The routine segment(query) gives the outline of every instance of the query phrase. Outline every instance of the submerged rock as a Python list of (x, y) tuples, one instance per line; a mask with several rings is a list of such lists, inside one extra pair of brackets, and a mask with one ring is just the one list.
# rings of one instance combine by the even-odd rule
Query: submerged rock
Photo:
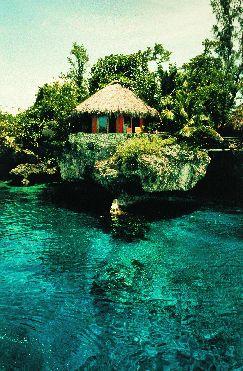
[(127, 242), (132, 242), (138, 240), (142, 240), (146, 239), (146, 235), (149, 229), (148, 226), (145, 221), (131, 214), (122, 214), (124, 215), (116, 216), (112, 216), (111, 219), (111, 226), (110, 224), (112, 235), (113, 237)]
[(146, 291), (148, 284), (150, 275), (145, 269), (144, 265), (137, 260), (133, 260), (127, 263), (123, 262), (109, 264), (106, 266), (95, 276), (91, 291), (94, 295), (98, 296), (101, 295), (107, 299), (114, 302), (128, 303), (133, 302), (140, 302), (146, 299), (147, 291)]

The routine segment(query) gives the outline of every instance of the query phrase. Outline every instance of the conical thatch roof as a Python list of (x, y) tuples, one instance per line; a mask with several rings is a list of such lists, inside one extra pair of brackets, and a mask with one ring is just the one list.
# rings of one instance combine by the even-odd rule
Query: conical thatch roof
[(106, 114), (124, 114), (136, 117), (154, 116), (158, 116), (158, 112), (154, 109), (147, 105), (130, 90), (128, 88), (122, 87), (119, 83), (115, 83), (108, 85), (100, 90), (80, 104), (76, 108), (77, 111), (81, 113), (86, 113), (99, 115)]

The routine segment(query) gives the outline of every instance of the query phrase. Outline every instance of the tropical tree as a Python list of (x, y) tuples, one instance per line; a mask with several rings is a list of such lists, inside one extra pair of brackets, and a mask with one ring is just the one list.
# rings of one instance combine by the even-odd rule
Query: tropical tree
[(242, 9), (242, 4), (241, 0), (211, 0), (211, 5), (214, 13), (216, 17), (216, 23), (213, 27), (213, 29), (216, 41), (215, 50), (220, 58), (221, 57), (227, 67), (230, 68), (233, 64), (233, 66), (242, 64), (242, 50), (243, 32), (242, 28), (243, 24)]
[(231, 110), (231, 103), (229, 98), (232, 98), (232, 93), (230, 89), (229, 90), (230, 84), (225, 85), (221, 83), (224, 78), (224, 72), (222, 60), (218, 57), (215, 57), (205, 49), (202, 54), (194, 58), (188, 63), (183, 66), (184, 75), (183, 76), (183, 85), (188, 96), (188, 113), (190, 117), (201, 115), (207, 116), (211, 123), (211, 125), (217, 129), (221, 127), (225, 119), (225, 110)]
[(230, 123), (231, 121), (231, 125), (234, 130), (242, 135), (243, 133), (243, 104), (239, 105), (232, 113)]
[(77, 86), (73, 82), (65, 81), (60, 81), (49, 84), (46, 84), (40, 88), (37, 94), (36, 100), (32, 108), (35, 113), (36, 120), (40, 123), (44, 130), (48, 130), (52, 131), (59, 140), (65, 139), (70, 132), (68, 129), (69, 122), (68, 119), (69, 116), (77, 105), (79, 101), (79, 94)]
[(99, 59), (95, 65), (91, 69), (91, 76), (89, 81), (90, 85), (90, 92), (93, 93), (111, 82), (115, 80), (132, 89), (140, 97), (152, 106), (156, 106), (158, 99), (158, 89), (157, 72), (158, 68), (162, 68), (163, 63), (169, 60), (170, 54), (161, 44), (155, 44), (153, 48), (148, 47), (146, 50), (126, 55), (121, 54), (115, 55), (110, 55)]
[(213, 28), (215, 38), (215, 42), (208, 46), (216, 52), (217, 57), (221, 59), (224, 73), (222, 81), (222, 85), (228, 88), (228, 95), (224, 97), (224, 116), (222, 119), (222, 125), (225, 125), (228, 121), (230, 112), (235, 105), (237, 96), (242, 95), (242, 89), (240, 82), (242, 75), (243, 38), (243, 28), (242, 5), (241, 0), (211, 0), (212, 9), (216, 17), (216, 23)]
[(87, 51), (83, 44), (79, 45), (75, 42), (72, 46), (71, 52), (70, 53), (70, 57), (68, 57), (68, 61), (70, 68), (67, 74), (61, 76), (64, 77), (76, 85), (77, 89), (78, 97), (79, 102), (83, 101), (88, 95), (88, 84), (86, 76), (87, 66), (89, 59)]
[[(169, 80), (169, 89), (166, 91), (167, 95), (163, 96), (162, 89), (167, 83), (167, 79), (160, 79), (166, 83), (161, 83), (161, 113), (164, 125), (162, 126), (167, 130), (175, 131), (186, 125), (186, 127), (199, 126), (203, 125), (224, 132), (230, 119), (230, 115), (235, 106), (238, 97), (242, 97), (241, 87), (242, 63), (242, 16), (240, 0), (211, 0), (212, 9), (216, 17), (216, 23), (213, 28), (215, 40), (205, 40), (204, 45), (204, 52), (183, 65), (182, 68), (177, 70), (172, 80)], [(162, 70), (161, 77), (166, 77), (166, 72)]]

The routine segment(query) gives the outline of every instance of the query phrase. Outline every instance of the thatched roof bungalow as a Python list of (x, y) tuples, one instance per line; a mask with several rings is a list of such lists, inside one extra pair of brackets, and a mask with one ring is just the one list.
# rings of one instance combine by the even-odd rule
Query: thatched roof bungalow
[(90, 125), (93, 133), (106, 132), (126, 133), (141, 132), (144, 125), (144, 119), (148, 117), (158, 117), (159, 115), (157, 111), (146, 104), (129, 89), (122, 86), (119, 83), (115, 82), (108, 85), (94, 94), (76, 107), (76, 111), (81, 114), (86, 114), (90, 119)]

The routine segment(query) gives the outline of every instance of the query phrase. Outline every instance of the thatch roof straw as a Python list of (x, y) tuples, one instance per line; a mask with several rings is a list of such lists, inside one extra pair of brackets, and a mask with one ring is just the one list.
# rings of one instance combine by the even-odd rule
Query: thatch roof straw
[(103, 88), (87, 99), (77, 106), (76, 109), (79, 113), (87, 113), (95, 115), (101, 115), (122, 114), (137, 117), (155, 116), (159, 116), (157, 111), (146, 104), (139, 98), (130, 90), (122, 86), (118, 83), (113, 83)]

